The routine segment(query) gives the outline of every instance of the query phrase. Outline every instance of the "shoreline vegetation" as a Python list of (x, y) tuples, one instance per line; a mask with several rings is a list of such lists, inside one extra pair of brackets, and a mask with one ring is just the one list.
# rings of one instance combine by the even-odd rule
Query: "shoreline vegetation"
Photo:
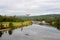
[(32, 21), (41, 21), (39, 22), (45, 21), (45, 22), (49, 24), (47, 25), (50, 25), (58, 29), (59, 31), (60, 29), (60, 17), (44, 17), (46, 16), (42, 17), (24, 17), (26, 18), (22, 17), (12, 16), (5, 16), (7, 15), (3, 16), (0, 15), (0, 30), (8, 28), (12, 28), (12, 29), (21, 27), (31, 25), (32, 23)]
[(4, 31), (5, 30), (18, 28), (30, 25), (32, 25), (32, 21), (27, 19), (24, 19), (20, 17), (12, 16), (5, 16), (7, 15), (4, 16), (0, 15), (0, 31)]
[(4, 22), (0, 23), (0, 31), (3, 31), (11, 29), (20, 28), (26, 26), (32, 25), (32, 22), (30, 21), (26, 21), (24, 22)]
[[(45, 18), (38, 18), (34, 20), (37, 21), (43, 22), (43, 21), (47, 24), (45, 25), (49, 25), (54, 27), (58, 29), (59, 31), (60, 29), (60, 17), (49, 17)], [(41, 24), (43, 24), (42, 22)]]

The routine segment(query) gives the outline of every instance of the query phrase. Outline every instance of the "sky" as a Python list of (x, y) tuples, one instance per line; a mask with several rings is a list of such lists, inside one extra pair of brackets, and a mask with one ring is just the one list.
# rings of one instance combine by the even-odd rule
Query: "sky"
[(53, 14), (60, 14), (60, 0), (0, 0), (0, 15), (23, 15), (30, 14), (31, 16), (40, 15)]

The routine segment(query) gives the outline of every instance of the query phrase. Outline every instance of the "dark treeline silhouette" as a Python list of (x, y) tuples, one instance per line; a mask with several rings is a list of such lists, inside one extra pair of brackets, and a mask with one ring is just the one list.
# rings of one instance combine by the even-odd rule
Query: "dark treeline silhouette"
[(16, 16), (1, 16), (0, 14), (0, 22), (22, 22), (25, 21), (21, 18), (17, 18)]

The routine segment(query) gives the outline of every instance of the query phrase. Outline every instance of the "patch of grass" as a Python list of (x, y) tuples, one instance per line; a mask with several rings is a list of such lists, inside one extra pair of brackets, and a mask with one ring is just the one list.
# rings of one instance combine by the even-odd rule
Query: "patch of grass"
[[(13, 27), (16, 28), (17, 28), (30, 25), (33, 23), (30, 21), (26, 21), (24, 22), (0, 22), (0, 24), (4, 25), (4, 28), (10, 28), (11, 25), (8, 24), (12, 23)], [(11, 28), (12, 28), (12, 27), (11, 26)]]

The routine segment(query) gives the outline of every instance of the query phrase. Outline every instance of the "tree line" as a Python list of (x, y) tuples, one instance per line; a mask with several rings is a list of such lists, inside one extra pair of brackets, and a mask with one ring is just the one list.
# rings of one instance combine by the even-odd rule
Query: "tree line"
[(21, 18), (17, 18), (16, 16), (1, 16), (0, 14), (0, 22), (22, 22), (25, 21)]

